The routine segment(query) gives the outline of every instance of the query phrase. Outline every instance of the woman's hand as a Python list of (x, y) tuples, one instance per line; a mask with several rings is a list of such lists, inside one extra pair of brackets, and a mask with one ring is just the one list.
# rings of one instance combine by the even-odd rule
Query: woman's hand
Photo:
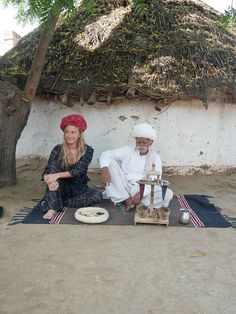
[(103, 167), (101, 171), (101, 181), (105, 186), (110, 185), (111, 181), (111, 177), (110, 172), (108, 167)]
[(53, 173), (55, 174), (48, 174), (44, 175), (44, 179), (45, 183), (49, 185), (50, 184), (53, 182), (54, 182), (60, 178), (60, 175), (57, 173)]
[(55, 181), (48, 184), (48, 186), (49, 190), (52, 191), (56, 191), (58, 189), (59, 185), (57, 181)]

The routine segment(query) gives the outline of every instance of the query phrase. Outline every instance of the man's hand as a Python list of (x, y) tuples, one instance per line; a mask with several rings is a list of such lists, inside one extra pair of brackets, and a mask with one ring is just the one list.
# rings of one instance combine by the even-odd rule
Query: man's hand
[(103, 167), (101, 171), (101, 181), (105, 186), (110, 185), (111, 181), (111, 177), (110, 172), (108, 167)]
[(137, 205), (141, 204), (140, 203), (140, 192), (139, 192), (135, 194), (132, 199), (132, 204)]
[(137, 193), (132, 197), (129, 197), (129, 198), (125, 200), (125, 210), (128, 211), (134, 207), (134, 206), (131, 205), (135, 205), (135, 206), (140, 204), (140, 200), (141, 196), (140, 197), (140, 192), (139, 192)]

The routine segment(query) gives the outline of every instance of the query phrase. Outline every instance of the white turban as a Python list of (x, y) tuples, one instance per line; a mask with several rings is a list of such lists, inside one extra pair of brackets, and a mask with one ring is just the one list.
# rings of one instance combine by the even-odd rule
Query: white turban
[(134, 127), (132, 132), (132, 136), (136, 138), (137, 137), (147, 138), (151, 140), (155, 140), (157, 138), (157, 134), (153, 127), (150, 124), (146, 123), (142, 123), (135, 126)]

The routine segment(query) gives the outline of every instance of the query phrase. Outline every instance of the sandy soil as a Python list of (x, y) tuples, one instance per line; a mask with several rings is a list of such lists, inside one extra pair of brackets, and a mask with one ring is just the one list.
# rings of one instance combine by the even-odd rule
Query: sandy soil
[[(236, 267), (235, 263), (236, 255), (235, 248), (236, 232), (233, 228), (222, 229), (210, 228), (200, 229), (153, 226), (105, 226), (39, 225), (7, 225), (13, 215), (24, 206), (34, 206), (32, 199), (43, 197), (44, 186), (40, 179), (40, 173), (45, 162), (41, 160), (23, 160), (18, 162), (17, 171), (18, 183), (15, 187), (0, 189), (0, 205), (5, 208), (4, 217), (0, 219), (0, 313), (30, 313), (58, 313), (101, 314), (106, 313), (135, 314), (178, 313), (236, 313)], [(175, 194), (187, 193), (214, 195), (214, 203), (230, 216), (236, 217), (236, 174), (181, 176), (168, 177)], [(97, 174), (91, 174), (91, 186), (100, 185)]]

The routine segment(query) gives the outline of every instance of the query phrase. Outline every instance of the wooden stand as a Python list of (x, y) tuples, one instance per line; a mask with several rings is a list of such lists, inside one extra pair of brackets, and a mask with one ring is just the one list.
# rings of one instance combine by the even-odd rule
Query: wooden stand
[(140, 192), (141, 190), (141, 186), (143, 186), (147, 185), (151, 186), (150, 200), (150, 204), (149, 208), (143, 204), (140, 204), (137, 208), (137, 212), (135, 213), (134, 220), (134, 226), (138, 223), (149, 224), (157, 224), (169, 226), (169, 215), (170, 211), (168, 208), (164, 207), (158, 210), (159, 209), (154, 208), (154, 190), (155, 186), (160, 186), (161, 182), (160, 177), (161, 174), (157, 171), (155, 171), (155, 165), (153, 162), (152, 169), (152, 170), (147, 173), (147, 178), (144, 180), (137, 181), (140, 185)]
[(147, 216), (148, 217), (144, 218), (139, 217), (138, 213), (135, 213), (134, 220), (134, 225), (138, 224), (136, 223), (149, 224), (166, 225), (168, 228), (169, 223), (169, 219), (167, 219), (165, 220)]

